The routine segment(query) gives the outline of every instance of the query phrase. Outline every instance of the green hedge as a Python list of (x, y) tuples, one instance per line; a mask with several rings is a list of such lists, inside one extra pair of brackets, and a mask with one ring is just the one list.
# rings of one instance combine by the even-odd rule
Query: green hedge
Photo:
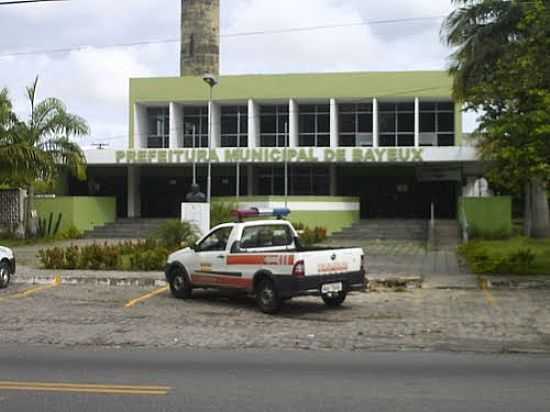
[(470, 268), (474, 273), (483, 274), (545, 275), (550, 275), (550, 241), (541, 241), (518, 237), (507, 240), (475, 240), (462, 245), (458, 249), (460, 254), (465, 258)]

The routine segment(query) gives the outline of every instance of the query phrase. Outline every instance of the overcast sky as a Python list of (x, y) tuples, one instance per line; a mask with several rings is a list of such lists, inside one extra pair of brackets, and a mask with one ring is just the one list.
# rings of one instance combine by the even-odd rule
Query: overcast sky
[[(9, 88), (17, 111), (24, 116), (28, 113), (23, 88), (32, 82), (36, 74), (40, 76), (39, 97), (58, 96), (68, 105), (69, 110), (82, 116), (91, 124), (91, 135), (80, 141), (85, 146), (94, 143), (108, 143), (113, 147), (127, 146), (128, 110), (128, 81), (129, 77), (174, 76), (179, 75), (179, 45), (177, 41), (131, 47), (101, 48), (97, 46), (143, 41), (178, 39), (180, 28), (180, 0), (70, 0), (65, 2), (39, 3), (24, 5), (0, 6), (0, 86)], [(328, 25), (346, 24), (403, 18), (445, 16), (452, 9), (449, 0), (221, 0), (221, 74), (403, 70), (445, 69), (449, 51), (441, 42), (439, 33), (442, 17), (422, 21), (358, 26), (301, 32), (235, 37), (222, 35), (229, 34)], [(19, 51), (70, 48), (75, 46), (90, 46), (83, 49), (65, 52), (22, 56), (4, 56)], [(472, 117), (468, 116), (465, 127), (467, 132), (472, 126)]]

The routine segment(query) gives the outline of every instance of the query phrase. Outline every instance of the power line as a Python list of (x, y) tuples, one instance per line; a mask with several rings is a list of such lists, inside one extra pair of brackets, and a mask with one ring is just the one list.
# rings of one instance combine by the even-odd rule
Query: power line
[(14, 5), (32, 3), (45, 3), (50, 2), (69, 1), (67, 0), (11, 0), (13, 1), (8, 1), (0, 2), (0, 6), (9, 5)]
[[(323, 25), (270, 30), (235, 33), (228, 33), (220, 35), (223, 38), (231, 38), (248, 37), (264, 35), (271, 35), (300, 32), (317, 31), (322, 30), (344, 28), (365, 26), (404, 23), (419, 22), (446, 18), (446, 16), (440, 15), (438, 16), (430, 16), (380, 20), (376, 20), (360, 22), (341, 24)], [(119, 48), (145, 46), (147, 45), (173, 43), (180, 42), (181, 38), (174, 38), (154, 40), (147, 40), (123, 43), (100, 45), (82, 45), (63, 48), (15, 51), (10, 53), (0, 54), (0, 58), (44, 54), (66, 53), (71, 51), (84, 50), (92, 48), (97, 49)], [(50, 0), (53, 1), (68, 1), (66, 0)], [(28, 0), (31, 1), (41, 1), (39, 0)]]

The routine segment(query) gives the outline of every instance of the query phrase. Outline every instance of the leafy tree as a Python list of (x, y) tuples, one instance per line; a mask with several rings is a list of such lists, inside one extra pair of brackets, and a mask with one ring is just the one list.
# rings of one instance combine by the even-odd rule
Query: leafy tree
[(79, 179), (86, 179), (86, 162), (85, 157), (78, 145), (70, 140), (70, 136), (79, 136), (87, 134), (89, 129), (85, 120), (78, 116), (68, 112), (63, 102), (55, 98), (47, 98), (37, 103), (37, 94), (38, 76), (30, 87), (25, 88), (30, 106), (30, 118), (25, 121), (19, 120), (11, 110), (11, 103), (5, 90), (0, 93), (0, 182), (26, 187), (28, 191), (28, 199), (25, 212), (26, 235), (31, 235), (31, 215), (33, 194), (33, 181), (50, 181), (57, 177), (61, 168), (66, 168)]
[(488, 175), (491, 181), (514, 192), (524, 191), (525, 205), (525, 235), (539, 237), (550, 236), (550, 228), (548, 206), (545, 190), (550, 177), (550, 65), (550, 5), (548, 0), (513, 1), (489, 0), (453, 0), (458, 7), (445, 21), (442, 32), (448, 44), (456, 48), (451, 57), (450, 73), (454, 76), (453, 92), (456, 98), (465, 101), (467, 109), (480, 113), (480, 124), (475, 134), (482, 159), (487, 160), (490, 167)]

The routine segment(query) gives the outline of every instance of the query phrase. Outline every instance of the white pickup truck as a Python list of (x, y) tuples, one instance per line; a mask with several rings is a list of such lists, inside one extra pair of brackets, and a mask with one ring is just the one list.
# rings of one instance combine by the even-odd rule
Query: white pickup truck
[(12, 250), (6, 247), (0, 246), (0, 289), (5, 288), (9, 285), (11, 276), (15, 274), (16, 267), (15, 258)]
[(169, 256), (165, 270), (165, 275), (173, 295), (178, 298), (190, 298), (193, 288), (228, 288), (241, 290), (254, 295), (261, 310), (266, 313), (276, 313), (284, 300), (301, 295), (320, 295), (327, 306), (337, 306), (343, 303), (348, 292), (365, 289), (365, 275), (363, 250), (359, 248), (307, 248), (303, 246), (296, 231), (291, 224), (283, 220), (253, 220), (255, 221), (229, 223), (216, 226), (193, 246), (177, 251)]

